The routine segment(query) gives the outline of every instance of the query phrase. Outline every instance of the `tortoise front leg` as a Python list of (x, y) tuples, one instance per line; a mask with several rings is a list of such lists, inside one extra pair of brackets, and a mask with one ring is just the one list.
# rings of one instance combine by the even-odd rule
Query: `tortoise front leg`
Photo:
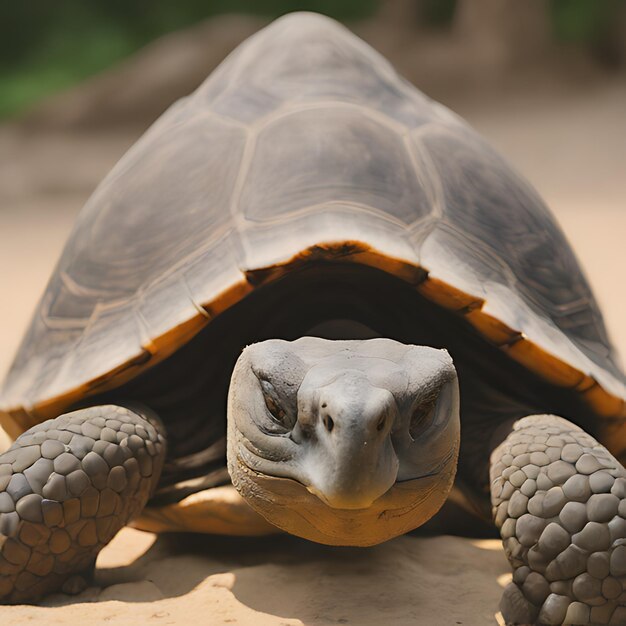
[(502, 615), (509, 624), (539, 623), (544, 624), (609, 625), (626, 623), (626, 470), (601, 444), (575, 425), (559, 417), (548, 415), (526, 417), (515, 422), (509, 435), (491, 456), (491, 496), (495, 522), (500, 530), (505, 550), (514, 571), (513, 580), (505, 590), (501, 603)]
[(165, 455), (165, 442), (156, 422), (147, 412), (137, 412), (117, 406), (107, 405), (82, 409), (45, 422), (28, 430), (0, 457), (0, 603), (32, 602), (49, 593), (60, 589), (77, 590), (77, 575), (92, 569), (98, 553), (129, 520), (143, 509), (159, 478)]

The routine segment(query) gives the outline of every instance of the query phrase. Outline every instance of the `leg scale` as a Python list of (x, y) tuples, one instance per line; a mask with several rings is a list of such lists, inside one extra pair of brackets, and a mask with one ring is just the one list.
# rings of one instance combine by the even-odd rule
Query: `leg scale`
[(513, 581), (504, 592), (500, 608), (508, 624), (535, 624), (550, 625), (565, 624), (609, 626), (626, 623), (626, 470), (604, 447), (581, 429), (561, 417), (542, 415), (518, 419), (506, 440), (492, 453), (490, 475), (493, 512), (507, 556), (513, 568)]

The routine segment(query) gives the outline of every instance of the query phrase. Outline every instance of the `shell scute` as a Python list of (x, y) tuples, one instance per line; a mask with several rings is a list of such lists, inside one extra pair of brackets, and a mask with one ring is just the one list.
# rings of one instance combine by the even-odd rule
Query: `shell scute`
[(248, 221), (278, 220), (283, 215), (295, 215), (298, 211), (330, 202), (341, 202), (362, 206), (366, 210), (395, 218), (407, 225), (429, 213), (431, 204), (417, 179), (409, 155), (400, 136), (354, 107), (330, 107), (300, 111), (279, 118), (261, 129), (257, 138), (253, 158), (246, 176), (239, 206)]
[[(91, 285), (94, 274), (100, 277), (99, 286), (125, 296), (134, 293), (149, 281), (158, 279), (205, 243), (207, 235), (224, 227), (230, 220), (229, 206), (240, 165), (246, 134), (239, 128), (227, 125), (209, 115), (193, 115), (189, 121), (163, 130), (138, 150), (132, 149), (120, 163), (122, 171), (105, 180), (87, 205), (67, 251), (67, 259), (72, 266), (69, 272), (78, 284)], [(84, 262), (80, 268), (73, 262), (79, 256)]]

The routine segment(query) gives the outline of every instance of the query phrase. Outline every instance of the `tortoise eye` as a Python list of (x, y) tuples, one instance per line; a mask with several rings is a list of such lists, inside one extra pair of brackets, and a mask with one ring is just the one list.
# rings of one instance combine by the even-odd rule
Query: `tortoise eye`
[(261, 379), (261, 384), (263, 391), (264, 398), (266, 406), (274, 421), (281, 426), (285, 428), (291, 429), (293, 425), (289, 416), (286, 411), (282, 408), (273, 385), (267, 381)]
[(265, 402), (268, 409), (274, 418), (278, 421), (282, 423), (286, 415), (285, 411), (274, 401), (274, 399), (266, 395), (265, 398)]
[(414, 441), (428, 429), (432, 424), (435, 418), (437, 402), (437, 396), (420, 404), (414, 411), (411, 417), (409, 428), (409, 433), (412, 440)]

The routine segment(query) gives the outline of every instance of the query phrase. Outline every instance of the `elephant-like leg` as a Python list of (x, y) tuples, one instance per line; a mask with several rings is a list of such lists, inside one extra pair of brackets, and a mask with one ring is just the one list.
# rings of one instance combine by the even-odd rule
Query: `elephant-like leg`
[(159, 478), (165, 455), (165, 441), (155, 420), (146, 412), (136, 412), (119, 406), (107, 405), (82, 409), (45, 422), (28, 430), (0, 457), (0, 603), (32, 602), (55, 590), (78, 591), (81, 587), (79, 576), (92, 570), (98, 553), (129, 520), (143, 509)]
[(513, 581), (505, 590), (501, 604), (504, 619), (510, 624), (544, 624), (609, 625), (626, 624), (626, 470), (598, 441), (564, 418), (548, 415), (524, 417), (515, 422), (509, 435), (492, 454), (490, 472), (493, 513), (502, 537), (505, 550), (513, 569)]

